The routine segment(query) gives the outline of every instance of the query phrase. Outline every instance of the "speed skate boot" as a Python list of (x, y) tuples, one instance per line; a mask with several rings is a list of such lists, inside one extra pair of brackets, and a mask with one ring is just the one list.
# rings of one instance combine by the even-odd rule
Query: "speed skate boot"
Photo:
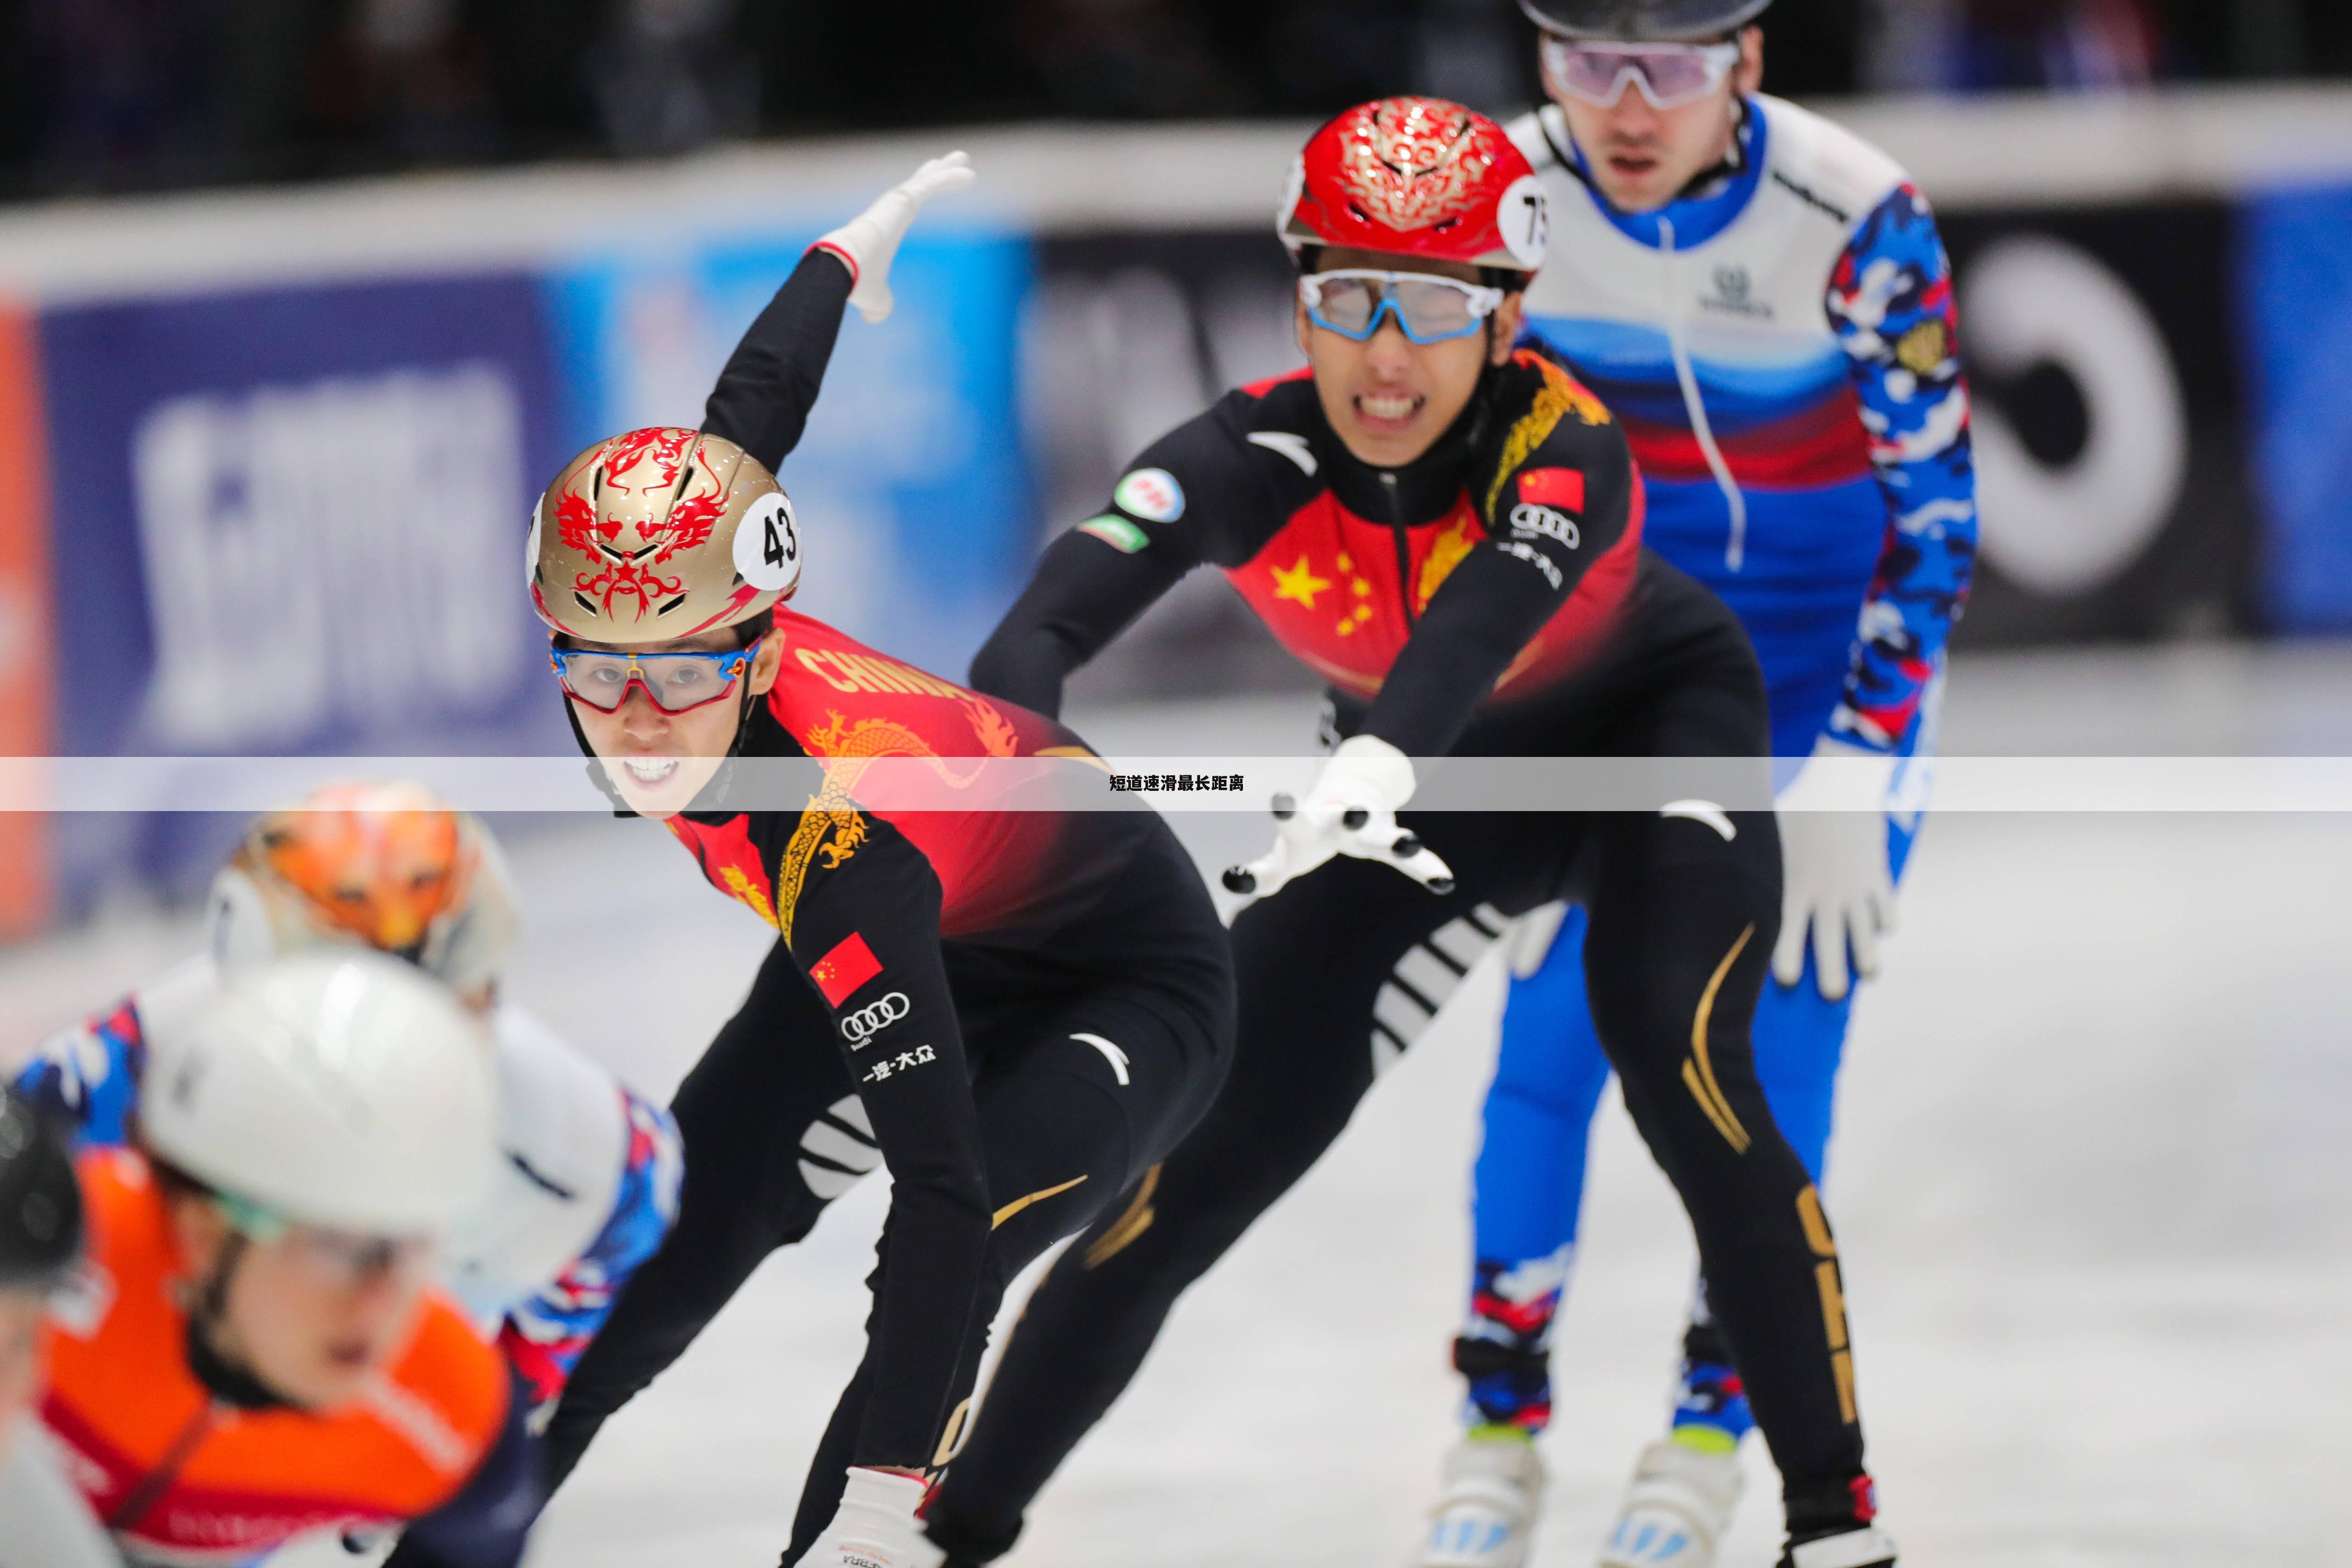
[(1865, 1526), (1789, 1546), (1780, 1561), (1779, 1568), (1895, 1568), (1897, 1559), (1896, 1546), (1891, 1537), (1873, 1525)]
[(1810, 1497), (1790, 1496), (1788, 1516), (1790, 1541), (1778, 1568), (1895, 1568), (1898, 1553), (1894, 1540), (1875, 1525), (1875, 1486), (1865, 1474), (1843, 1486)]
[(1600, 1556), (1601, 1568), (1709, 1568), (1732, 1521), (1744, 1483), (1738, 1458), (1738, 1445), (1754, 1425), (1743, 1382), (1707, 1307), (1702, 1286), (1685, 1335), (1670, 1437), (1644, 1449), (1614, 1527)]
[(1669, 1437), (1649, 1445), (1641, 1455), (1631, 1487), (1610, 1537), (1598, 1558), (1601, 1568), (1712, 1568), (1719, 1542), (1731, 1523), (1744, 1483), (1736, 1450), (1708, 1451)]
[(1519, 1427), (1473, 1427), (1447, 1452), (1443, 1468), (1443, 1489), (1422, 1547), (1412, 1561), (1412, 1568), (1522, 1568), (1528, 1559), (1534, 1524), (1540, 1510), (1546, 1474), (1530, 1436)]
[(1412, 1568), (1519, 1568), (1527, 1562), (1546, 1478), (1533, 1442), (1550, 1419), (1549, 1356), (1551, 1330), (1572, 1249), (1518, 1267), (1479, 1259), (1470, 1319), (1454, 1343), (1453, 1362), (1468, 1384), (1467, 1429), (1444, 1460), (1442, 1491)]

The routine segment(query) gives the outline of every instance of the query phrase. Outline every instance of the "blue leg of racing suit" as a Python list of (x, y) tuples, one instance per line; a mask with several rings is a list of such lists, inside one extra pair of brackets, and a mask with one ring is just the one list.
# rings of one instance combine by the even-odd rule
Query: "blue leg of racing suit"
[[(1573, 1263), (1592, 1118), (1610, 1074), (1587, 1005), (1583, 960), (1584, 913), (1571, 908), (1540, 969), (1510, 985), (1495, 1077), (1484, 1108), (1484, 1139), (1475, 1172), (1475, 1274), (1470, 1312), (1455, 1357), (1469, 1384), (1469, 1422), (1538, 1432), (1550, 1419), (1549, 1351), (1554, 1318)], [(1834, 1082), (1853, 996), (1831, 1004), (1819, 993), (1809, 952), (1805, 973), (1792, 988), (1767, 981), (1752, 1028), (1758, 1074), (1775, 1119), (1809, 1173), (1819, 1182), (1832, 1124)], [(1735, 1371), (1700, 1300), (1686, 1344), (1683, 1387), (1675, 1420), (1678, 1432), (1706, 1447), (1728, 1447), (1752, 1426)], [(1916, 816), (1888, 821), (1889, 866), (1899, 881), (1917, 824)]]

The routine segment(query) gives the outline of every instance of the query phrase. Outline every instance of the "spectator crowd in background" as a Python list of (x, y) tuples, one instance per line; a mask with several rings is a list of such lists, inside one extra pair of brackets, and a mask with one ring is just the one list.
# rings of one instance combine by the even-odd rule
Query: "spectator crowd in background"
[[(1526, 103), (1536, 92), (1526, 26), (1509, 0), (1012, 0), (882, 10), (832, 0), (0, 0), (0, 198), (287, 179), (562, 156), (657, 156), (743, 137), (985, 120), (1312, 114), (1392, 90), (1434, 90), (1493, 110)], [(1773, 89), (1803, 98), (1864, 91), (2116, 88), (2168, 80), (2352, 74), (2352, 6), (2342, 0), (1778, 0), (1768, 18)]]

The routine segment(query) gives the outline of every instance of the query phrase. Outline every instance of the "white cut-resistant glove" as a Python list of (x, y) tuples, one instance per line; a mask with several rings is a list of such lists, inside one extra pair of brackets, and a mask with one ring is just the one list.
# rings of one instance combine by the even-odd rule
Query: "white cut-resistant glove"
[(924, 1498), (926, 1484), (917, 1478), (855, 1466), (848, 1469), (845, 1490), (831, 1522), (799, 1563), (796, 1568), (940, 1568), (946, 1553), (928, 1539), (916, 1511)]
[(1510, 975), (1520, 980), (1530, 978), (1542, 968), (1559, 932), (1569, 907), (1565, 901), (1554, 901), (1539, 906), (1517, 919), (1507, 939), (1507, 955)]
[(852, 221), (821, 237), (815, 246), (834, 251), (850, 264), (855, 281), (848, 299), (869, 324), (888, 317), (894, 303), (887, 278), (897, 249), (922, 205), (936, 195), (971, 184), (977, 177), (966, 153), (958, 151), (924, 163), (909, 178), (888, 191)]
[(1876, 976), (1879, 939), (1895, 927), (1895, 892), (1888, 862), (1885, 805), (1896, 760), (1824, 735), (1776, 804), (1784, 860), (1783, 919), (1773, 955), (1773, 973), (1781, 985), (1794, 986), (1801, 978), (1810, 930), (1819, 993), (1832, 1003), (1844, 999), (1850, 988), (1848, 952), (1861, 978)]
[(1340, 742), (1303, 803), (1276, 795), (1273, 811), (1281, 823), (1274, 847), (1264, 858), (1225, 871), (1223, 883), (1232, 893), (1267, 896), (1338, 854), (1382, 861), (1440, 894), (1452, 891), (1454, 879), (1449, 868), (1413, 834), (1396, 824), (1394, 814), (1412, 797), (1415, 782), (1411, 759), (1390, 743), (1367, 734)]

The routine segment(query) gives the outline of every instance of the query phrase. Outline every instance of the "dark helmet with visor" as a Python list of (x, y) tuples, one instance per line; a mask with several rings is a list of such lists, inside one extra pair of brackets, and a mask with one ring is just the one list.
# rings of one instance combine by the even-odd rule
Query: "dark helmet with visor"
[(84, 1219), (78, 1178), (61, 1134), (45, 1122), (32, 1102), (13, 1089), (0, 1086), (0, 1289), (47, 1291), (61, 1280), (78, 1258), (82, 1241)]
[(1546, 32), (1573, 38), (1642, 43), (1687, 43), (1715, 39), (1748, 24), (1765, 10), (1770, 0), (1517, 0), (1522, 12)]

